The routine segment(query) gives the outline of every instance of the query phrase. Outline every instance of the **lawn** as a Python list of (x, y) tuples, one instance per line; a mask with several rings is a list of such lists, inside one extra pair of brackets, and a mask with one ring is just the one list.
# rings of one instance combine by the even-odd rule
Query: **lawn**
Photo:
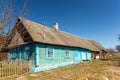
[(8, 80), (120, 80), (120, 61), (116, 61), (116, 58), (120, 58), (120, 54), (116, 54), (118, 55), (111, 56), (107, 56), (107, 58), (98, 60), (86, 61), (79, 64), (69, 65), (71, 66), (62, 67), (55, 69), (47, 71), (35, 73), (30, 74), (30, 73), (23, 74), (19, 76), (17, 76), (9, 77)]

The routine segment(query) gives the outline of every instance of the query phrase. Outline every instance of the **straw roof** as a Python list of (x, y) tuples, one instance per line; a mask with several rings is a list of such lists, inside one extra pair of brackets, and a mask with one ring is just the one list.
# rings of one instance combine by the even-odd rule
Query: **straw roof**
[(98, 49), (105, 51), (107, 51), (107, 49), (106, 49), (98, 42), (94, 40), (88, 40), (95, 45)]
[[(26, 30), (29, 34), (31, 38), (31, 40), (34, 40), (31, 42), (36, 42), (48, 44), (58, 45), (67, 46), (74, 47), (78, 47), (88, 49), (92, 51), (101, 51), (101, 49), (100, 49), (96, 46), (90, 41), (87, 39), (76, 36), (62, 31), (53, 29), (52, 28), (48, 28), (47, 26), (39, 24), (29, 20), (24, 19), (20, 17), (19, 16), (17, 23), (16, 23), (17, 25), (20, 21), (22, 23)], [(15, 46), (21, 44), (25, 44), (29, 42), (23, 42), (21, 39), (20, 41), (22, 42), (20, 42), (13, 46)], [(19, 26), (20, 25), (16, 26), (19, 27)], [(96, 44), (99, 45), (101, 44)]]

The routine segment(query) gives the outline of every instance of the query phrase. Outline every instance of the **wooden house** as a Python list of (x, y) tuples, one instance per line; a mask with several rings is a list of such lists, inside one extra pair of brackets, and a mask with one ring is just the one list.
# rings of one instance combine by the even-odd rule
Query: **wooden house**
[(55, 68), (62, 66), (79, 63), (83, 61), (84, 60), (91, 60), (92, 58), (92, 52), (100, 52), (101, 50), (93, 44), (90, 40), (73, 35), (59, 30), (58, 27), (58, 23), (54, 24), (54, 28), (48, 28), (47, 26), (39, 24), (29, 20), (24, 19), (20, 17), (19, 17), (16, 23), (8, 37), (6, 45), (7, 46), (9, 50), (8, 59), (9, 62), (13, 60), (17, 60), (19, 61), (24, 60), (28, 60), (29, 62), (30, 68), (30, 72), (35, 72), (47, 70)]
[(107, 49), (106, 49), (98, 42), (94, 40), (89, 40), (93, 45), (97, 47), (100, 51), (95, 52), (97, 51), (92, 51), (92, 59), (94, 59), (105, 58), (105, 54), (107, 53)]

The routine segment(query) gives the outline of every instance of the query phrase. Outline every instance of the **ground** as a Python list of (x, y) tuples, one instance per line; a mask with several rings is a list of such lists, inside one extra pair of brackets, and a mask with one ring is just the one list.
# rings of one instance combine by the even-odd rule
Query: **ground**
[(98, 60), (86, 61), (79, 64), (69, 65), (71, 66), (62, 67), (55, 69), (47, 71), (35, 73), (27, 73), (17, 76), (12, 76), (6, 79), (11, 80), (120, 80), (120, 62), (119, 57), (120, 59), (120, 54), (116, 54), (118, 55), (111, 56), (107, 56), (107, 58)]

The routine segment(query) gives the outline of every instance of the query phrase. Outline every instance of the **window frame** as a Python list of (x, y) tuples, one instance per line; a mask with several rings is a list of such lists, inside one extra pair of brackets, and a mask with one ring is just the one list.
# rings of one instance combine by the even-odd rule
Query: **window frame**
[[(54, 47), (53, 46), (48, 46), (46, 47), (46, 59), (54, 59)], [(52, 56), (49, 56), (49, 54), (51, 55), (52, 52)], [(49, 53), (49, 52), (51, 52)]]
[[(23, 59), (28, 60), (30, 59), (30, 46), (26, 46), (24, 49), (24, 52)], [(25, 58), (26, 56), (27, 54), (27, 58)], [(28, 53), (29, 50), (29, 55)], [(26, 55), (25, 56), (25, 54), (26, 54)]]
[(12, 57), (10, 58), (15, 59), (17, 58), (17, 50), (18, 49), (14, 48), (10, 51), (12, 51)]
[(65, 48), (65, 55), (64, 53), (65, 58), (70, 58), (70, 50), (67, 48)]

